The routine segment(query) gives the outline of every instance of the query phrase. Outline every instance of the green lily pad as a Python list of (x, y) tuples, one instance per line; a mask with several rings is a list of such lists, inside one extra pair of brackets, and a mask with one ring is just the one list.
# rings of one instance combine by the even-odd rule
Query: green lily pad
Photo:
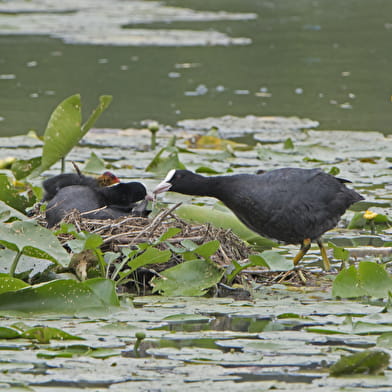
[(21, 332), (15, 329), (7, 327), (0, 327), (0, 339), (13, 339), (21, 337)]
[(51, 339), (60, 340), (83, 340), (83, 338), (70, 334), (57, 328), (43, 327), (34, 327), (23, 332), (21, 337), (28, 339), (32, 339), (37, 340), (41, 343), (48, 343)]
[(97, 278), (84, 282), (79, 282), (72, 280), (58, 280), (36, 285), (23, 288), (19, 290), (0, 294), (0, 311), (5, 310), (10, 310), (23, 312), (40, 313), (52, 312), (61, 313), (73, 313), (94, 308), (106, 309), (110, 306), (118, 306), (118, 300), (115, 292), (114, 283), (109, 280)]
[(340, 360), (330, 367), (330, 376), (339, 376), (355, 374), (378, 374), (382, 372), (389, 364), (390, 359), (390, 355), (384, 351), (370, 350), (365, 350), (365, 351), (346, 356), (342, 356)]
[(25, 287), (29, 286), (28, 284), (21, 280), (16, 278), (10, 277), (10, 276), (6, 274), (0, 276), (0, 294), (5, 292), (18, 290)]

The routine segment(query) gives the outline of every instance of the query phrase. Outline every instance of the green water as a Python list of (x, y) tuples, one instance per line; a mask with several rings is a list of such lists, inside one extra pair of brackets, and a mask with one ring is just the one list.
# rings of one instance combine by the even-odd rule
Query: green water
[[(143, 119), (154, 119), (162, 123), (174, 125), (178, 120), (230, 114), (241, 116), (252, 114), (262, 116), (295, 116), (311, 118), (320, 122), (320, 129), (376, 130), (391, 134), (392, 96), (391, 70), (392, 4), (391, 0), (297, 0), (266, 1), (262, 0), (168, 0), (167, 5), (204, 10), (250, 13), (259, 15), (255, 20), (158, 23), (144, 24), (143, 28), (215, 30), (233, 37), (247, 37), (252, 39), (251, 45), (173, 47), (109, 46), (65, 44), (61, 39), (34, 35), (0, 35), (0, 136), (22, 134), (33, 128), (42, 133), (52, 110), (61, 100), (77, 92), (81, 92), (86, 113), (95, 106), (99, 95), (110, 94), (115, 97), (112, 105), (96, 126), (112, 128), (140, 127)], [(192, 65), (184, 69), (184, 63)]]

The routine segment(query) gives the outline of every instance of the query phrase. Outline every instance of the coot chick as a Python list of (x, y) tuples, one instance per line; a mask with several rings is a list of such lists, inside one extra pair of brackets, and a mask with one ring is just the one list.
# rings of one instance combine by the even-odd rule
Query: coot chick
[[(84, 217), (103, 220), (106, 219), (114, 219), (123, 216), (132, 215), (134, 207), (138, 207), (135, 212), (136, 216), (144, 216), (140, 207), (135, 203), (146, 198), (147, 194), (146, 189), (143, 184), (136, 182), (130, 182), (128, 183), (121, 183), (113, 186), (105, 188), (90, 187), (85, 185), (74, 185), (61, 188), (54, 197), (49, 202), (46, 209), (46, 219), (48, 227), (52, 227), (63, 219), (71, 210), (75, 209), (82, 213)], [(144, 207), (144, 213), (149, 214), (147, 213)]]
[(63, 173), (49, 178), (45, 180), (42, 184), (45, 192), (42, 201), (48, 201), (53, 198), (60, 189), (68, 186), (77, 185), (82, 185), (92, 187), (106, 187), (120, 182), (117, 176), (110, 172), (106, 170), (103, 174), (96, 178), (88, 176), (83, 175), (79, 173)]
[(349, 181), (332, 176), (318, 169), (282, 168), (259, 174), (241, 174), (226, 176), (204, 177), (186, 170), (174, 170), (170, 171), (164, 181), (155, 188), (154, 195), (168, 190), (190, 195), (214, 197), (222, 201), (247, 226), (258, 234), (291, 244), (301, 244), (301, 248), (294, 260), (294, 266), (298, 263), (309, 249), (312, 241), (317, 241), (321, 251), (325, 269), (330, 270), (328, 257), (320, 239), (323, 233), (335, 227), (347, 208), (354, 203), (364, 198), (353, 190), (346, 187), (344, 183)]

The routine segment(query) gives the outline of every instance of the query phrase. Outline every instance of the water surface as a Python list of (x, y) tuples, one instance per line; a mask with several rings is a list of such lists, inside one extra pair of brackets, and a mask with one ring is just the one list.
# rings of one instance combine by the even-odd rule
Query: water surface
[[(163, 123), (172, 125), (183, 119), (231, 114), (241, 116), (251, 114), (307, 117), (320, 122), (320, 129), (374, 130), (391, 133), (391, 100), (392, 88), (390, 72), (392, 61), (390, 46), (392, 30), (392, 3), (387, 0), (349, 0), (342, 2), (335, 0), (280, 0), (276, 1), (256, 0), (235, 1), (231, 0), (167, 0), (163, 4), (177, 7), (180, 16), (187, 7), (196, 11), (223, 11), (239, 15), (238, 20), (227, 18), (216, 20), (200, 17), (190, 20), (184, 17), (172, 17), (172, 22), (157, 18), (153, 21), (124, 17), (120, 22), (124, 30), (140, 29), (155, 30), (180, 30), (222, 33), (230, 39), (245, 38), (242, 44), (169, 44), (162, 38), (161, 44), (119, 45), (77, 44), (55, 34), (60, 28), (54, 23), (46, 28), (54, 30), (52, 35), (24, 34), (20, 25), (10, 26), (10, 13), (0, 13), (0, 68), (0, 136), (26, 133), (31, 128), (42, 132), (54, 107), (67, 96), (80, 91), (84, 100), (86, 112), (95, 105), (99, 95), (111, 94), (115, 97), (112, 106), (99, 121), (98, 127), (123, 128), (141, 125), (142, 120), (153, 118)], [(48, 12), (30, 14), (45, 21)], [(89, 18), (88, 25), (98, 22)], [(255, 14), (256, 18), (240, 16)], [(19, 35), (9, 35), (15, 29)], [(6, 6), (0, 3), (0, 11)], [(27, 12), (23, 20), (31, 16)], [(107, 11), (108, 18), (114, 17)]]

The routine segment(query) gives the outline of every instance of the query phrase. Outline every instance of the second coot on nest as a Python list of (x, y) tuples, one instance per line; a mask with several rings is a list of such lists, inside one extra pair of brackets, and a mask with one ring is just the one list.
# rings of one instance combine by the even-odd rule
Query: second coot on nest
[(49, 202), (46, 209), (46, 219), (48, 223), (48, 227), (52, 227), (63, 219), (67, 213), (75, 209), (84, 214), (82, 216), (93, 219), (114, 219), (122, 216), (133, 215), (144, 216), (149, 213), (145, 210), (146, 204), (143, 204), (140, 209), (135, 203), (145, 199), (147, 195), (146, 189), (144, 185), (138, 182), (130, 182), (128, 183), (120, 183), (111, 187), (92, 187), (84, 185), (74, 185), (61, 188)]
[(353, 190), (346, 187), (344, 183), (349, 181), (332, 176), (318, 169), (282, 168), (259, 174), (241, 174), (226, 176), (219, 176), (205, 177), (186, 170), (174, 170), (170, 171), (164, 181), (158, 185), (154, 191), (155, 194), (169, 190), (189, 195), (214, 197), (222, 201), (247, 226), (258, 234), (293, 244), (301, 244), (301, 249), (294, 259), (295, 266), (309, 249), (312, 241), (317, 241), (320, 248), (326, 271), (330, 269), (328, 258), (320, 239), (322, 234), (336, 226), (340, 218), (349, 206), (358, 201), (363, 200), (362, 196)]
[(82, 175), (80, 172), (76, 173), (63, 173), (49, 178), (43, 181), (42, 185), (44, 189), (44, 195), (42, 201), (48, 201), (52, 199), (57, 193), (61, 189), (70, 186), (76, 185), (80, 185), (87, 186), (92, 188), (99, 187), (106, 187), (120, 182), (117, 176), (110, 172), (106, 171), (101, 175), (97, 177), (98, 178)]

